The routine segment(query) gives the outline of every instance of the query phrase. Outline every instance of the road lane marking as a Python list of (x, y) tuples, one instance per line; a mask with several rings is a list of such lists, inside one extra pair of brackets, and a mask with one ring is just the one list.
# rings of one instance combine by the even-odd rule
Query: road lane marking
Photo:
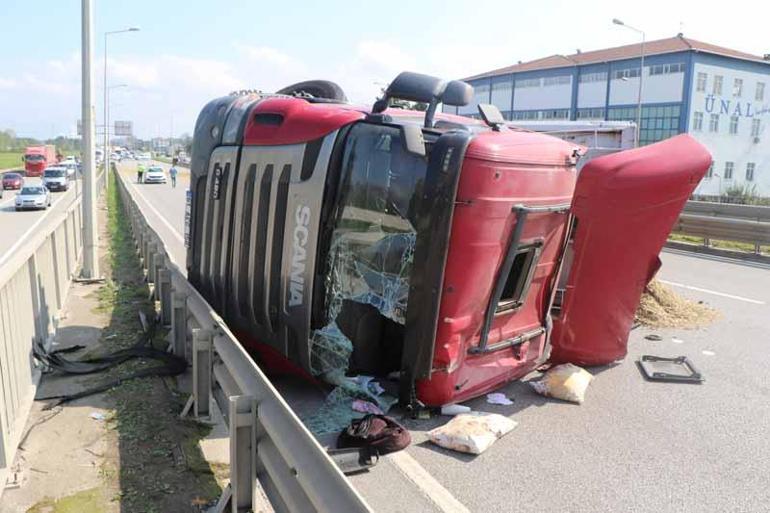
[(125, 182), (130, 184), (132, 189), (136, 191), (146, 204), (160, 219), (170, 230), (172, 234), (177, 239), (184, 244), (184, 238), (168, 220), (158, 211), (141, 191), (132, 183), (130, 179), (126, 179)]
[[(53, 210), (64, 197), (69, 194), (69, 189), (64, 195), (56, 199), (52, 199), (52, 203), (50, 207), (43, 211), (42, 214), (17, 240), (0, 258), (0, 266), (25, 242), (27, 237), (31, 233), (47, 218), (49, 213), (53, 212)], [(72, 205), (70, 203), (65, 209)], [(36, 211), (39, 213), (42, 211)]]
[(711, 290), (670, 281), (659, 279), (658, 281), (665, 284), (690, 290), (697, 291), (718, 296), (760, 305), (764, 305), (767, 304), (763, 301), (744, 297), (721, 292)]
[(426, 470), (411, 456), (405, 451), (400, 451), (387, 456), (388, 460), (393, 463), (402, 474), (408, 479), (438, 508), (443, 512), (448, 513), (470, 513), (469, 509), (461, 503)]

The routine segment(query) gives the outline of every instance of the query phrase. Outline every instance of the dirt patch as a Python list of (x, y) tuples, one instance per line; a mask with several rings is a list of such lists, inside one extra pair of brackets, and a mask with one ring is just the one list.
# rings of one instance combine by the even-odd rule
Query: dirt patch
[(669, 287), (653, 279), (642, 296), (639, 307), (636, 313), (636, 321), (647, 327), (656, 328), (679, 328), (692, 329), (706, 326), (718, 318), (719, 314), (716, 310), (701, 302), (697, 302), (680, 296)]

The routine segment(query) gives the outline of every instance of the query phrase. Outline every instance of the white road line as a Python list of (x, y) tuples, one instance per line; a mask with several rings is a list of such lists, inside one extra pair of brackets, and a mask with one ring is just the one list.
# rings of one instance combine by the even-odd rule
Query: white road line
[(184, 238), (168, 220), (158, 211), (141, 191), (132, 183), (130, 179), (126, 179), (125, 182), (130, 184), (131, 188), (136, 191), (146, 204), (155, 214), (170, 230), (172, 234), (177, 239), (184, 244)]
[(448, 513), (470, 513), (469, 509), (461, 503), (412, 457), (404, 451), (400, 451), (387, 456), (388, 460), (393, 463), (402, 474), (407, 478), (438, 508), (443, 512)]
[(665, 280), (659, 279), (660, 282), (669, 285), (714, 295), (760, 305), (764, 305), (767, 304), (763, 301), (744, 297), (725, 293), (702, 288)]
[(28, 235), (32, 232), (46, 219), (48, 215), (57, 205), (57, 203), (63, 198), (60, 198), (52, 202), (51, 207), (44, 211), (37, 221), (30, 226), (5, 253), (0, 258), (0, 267), (24, 242)]

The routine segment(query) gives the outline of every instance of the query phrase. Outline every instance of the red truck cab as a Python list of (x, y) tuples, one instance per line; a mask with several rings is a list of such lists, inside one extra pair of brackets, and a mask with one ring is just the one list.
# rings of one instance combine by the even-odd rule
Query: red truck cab
[[(533, 371), (553, 353), (563, 355), (576, 345), (595, 362), (617, 358), (625, 343), (642, 286), (652, 275), (659, 250), (687, 197), (710, 165), (710, 154), (687, 135), (645, 148), (590, 161), (577, 176), (576, 165), (582, 148), (547, 135), (509, 128), (493, 106), (480, 106), (481, 121), (436, 113), (438, 104), (465, 105), (473, 96), (469, 84), (402, 72), (371, 109), (349, 105), (341, 95), (318, 96), (299, 86), (275, 95), (230, 96), (211, 101), (200, 114), (195, 131), (191, 169), (188, 277), (268, 371), (290, 371), (335, 384), (353, 374), (384, 376), (399, 371), (402, 403), (440, 405), (472, 398)], [(389, 108), (395, 98), (427, 104), (426, 112)], [(607, 317), (616, 320), (607, 340), (591, 323)], [(590, 244), (606, 231), (614, 240), (609, 253)], [(649, 229), (637, 232), (634, 218), (642, 213)], [(592, 281), (573, 281), (591, 267)], [(623, 297), (622, 310), (611, 300), (598, 298)], [(560, 278), (563, 267), (569, 270), (566, 286)], [(602, 289), (591, 289), (593, 279)]]
[(45, 168), (52, 166), (57, 162), (55, 147), (52, 145), (28, 146), (23, 157), (26, 176), (38, 177), (42, 175)]

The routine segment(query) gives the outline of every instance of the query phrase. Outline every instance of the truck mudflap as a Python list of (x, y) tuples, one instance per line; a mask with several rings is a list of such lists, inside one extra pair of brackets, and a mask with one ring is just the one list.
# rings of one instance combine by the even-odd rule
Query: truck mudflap
[(643, 290), (660, 266), (658, 256), (687, 199), (703, 177), (712, 162), (711, 156), (704, 146), (688, 135), (681, 135), (652, 145), (594, 159), (583, 168), (578, 178), (572, 208), (574, 219), (572, 235), (567, 247), (558, 291), (552, 308), (553, 322), (551, 362), (570, 362), (581, 365), (602, 365), (621, 359), (626, 356), (628, 337)]

